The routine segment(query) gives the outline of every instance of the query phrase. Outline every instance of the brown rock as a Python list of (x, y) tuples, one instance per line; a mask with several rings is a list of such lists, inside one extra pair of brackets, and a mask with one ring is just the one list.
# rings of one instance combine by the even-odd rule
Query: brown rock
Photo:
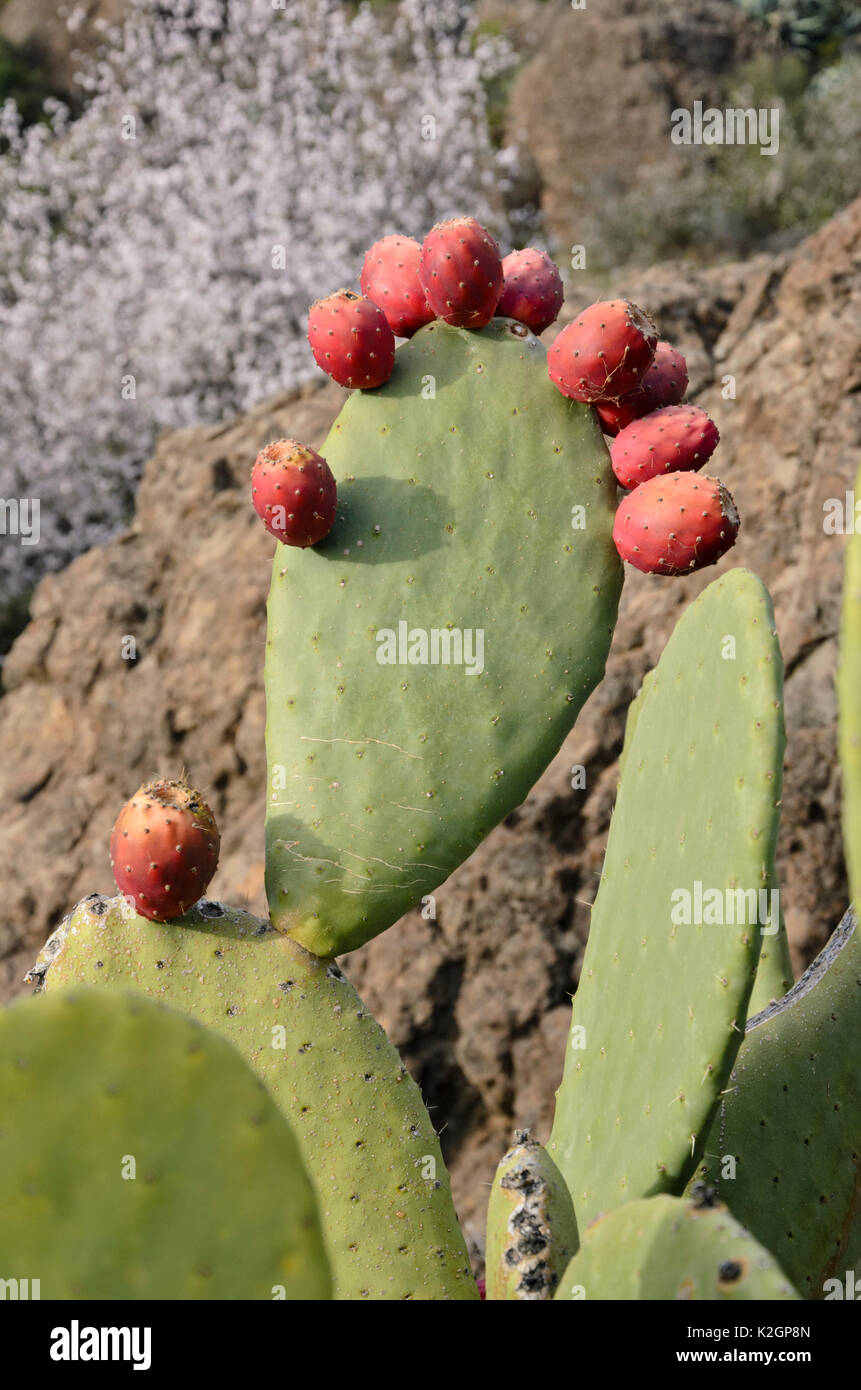
[(677, 0), (655, 0), (647, 6), (635, 0), (603, 0), (574, 9), (569, 0), (552, 0), (535, 13), (535, 6), (512, 5), (501, 0), (485, 0), (486, 13), (511, 26), (521, 52), (535, 50), (518, 74), (511, 96), (506, 127), (508, 140), (525, 148), (534, 162), (541, 187), (541, 206), (552, 242), (560, 253), (583, 240), (584, 215), (597, 198), (614, 198), (630, 189), (644, 168), (665, 162), (674, 149), (670, 142), (670, 114), (677, 107), (690, 108), (694, 100), (723, 105), (721, 86), (723, 76), (768, 45), (761, 32), (734, 5), (718, 0), (699, 0), (695, 6), (677, 4)]

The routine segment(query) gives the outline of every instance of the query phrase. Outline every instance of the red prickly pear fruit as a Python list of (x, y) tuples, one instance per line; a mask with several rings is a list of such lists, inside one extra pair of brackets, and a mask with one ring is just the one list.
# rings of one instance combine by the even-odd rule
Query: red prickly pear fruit
[(113, 828), (110, 843), (111, 866), (120, 892), (133, 900), (137, 913), (153, 921), (165, 922), (181, 916), (204, 895), (217, 867), (221, 839), (213, 814), (200, 795), (183, 781), (159, 779), (143, 785), (122, 809)]
[(563, 284), (558, 268), (546, 253), (531, 247), (509, 254), (502, 262), (504, 277), (503, 289), (496, 310), (497, 315), (512, 318), (527, 325), (534, 334), (539, 335), (556, 320), (564, 300)]
[(349, 388), (372, 389), (385, 383), (391, 375), (395, 358), (395, 339), (383, 310), (369, 299), (344, 289), (315, 302), (309, 312), (308, 339), (318, 366), (341, 385)]
[(596, 403), (596, 407), (605, 434), (614, 435), (633, 421), (661, 408), (682, 402), (688, 386), (688, 375), (686, 361), (682, 354), (667, 342), (661, 341), (657, 345), (652, 365), (644, 375), (641, 385), (633, 392), (617, 401)]
[(252, 470), (252, 498), (255, 509), (266, 527), (275, 538), (285, 544), (304, 548), (315, 544), (326, 537), (334, 525), (337, 497), (336, 481), (326, 461), (312, 449), (293, 440), (283, 439), (270, 444), (259, 453)]
[(565, 396), (587, 403), (616, 400), (632, 392), (640, 385), (654, 358), (658, 335), (656, 327), (642, 310), (624, 299), (592, 304), (559, 334), (548, 353), (548, 366), (551, 379)]
[(476, 329), (486, 326), (494, 316), (503, 286), (502, 258), (498, 245), (489, 232), (472, 217), (462, 217), (435, 225), (425, 239), (421, 251), (419, 275), (429, 305), (435, 316), (454, 326)]
[(399, 235), (390, 235), (375, 243), (366, 253), (360, 280), (361, 292), (382, 310), (393, 333), (402, 338), (409, 338), (421, 327), (433, 320), (434, 314), (428, 305), (419, 277), (421, 246), (415, 239)]
[(660, 409), (630, 423), (613, 439), (610, 450), (613, 472), (623, 488), (632, 489), (659, 474), (700, 469), (712, 455), (719, 441), (718, 429), (705, 411), (694, 405), (677, 405)]
[(613, 538), (620, 556), (642, 572), (664, 575), (687, 574), (717, 562), (735, 543), (740, 524), (739, 516), (731, 494), (718, 479), (689, 472), (677, 472), (649, 479), (621, 500), (614, 523)]

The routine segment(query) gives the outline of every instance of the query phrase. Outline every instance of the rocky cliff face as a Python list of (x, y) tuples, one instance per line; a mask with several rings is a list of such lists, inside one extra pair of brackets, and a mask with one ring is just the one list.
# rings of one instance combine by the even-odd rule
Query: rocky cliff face
[[(16, 992), (37, 948), (63, 911), (86, 892), (112, 890), (107, 837), (119, 806), (148, 774), (187, 771), (212, 801), (223, 830), (223, 857), (212, 892), (261, 912), (264, 786), (262, 659), (271, 542), (253, 514), (247, 495), (249, 465), (264, 442), (287, 433), (320, 447), (343, 395), (336, 386), (314, 383), (225, 426), (193, 428), (164, 438), (144, 474), (134, 523), (122, 536), (41, 583), (31, 621), (6, 662), (0, 714), (0, 861), (5, 866), (0, 931), (4, 993)], [(793, 252), (706, 271), (665, 265), (618, 289), (646, 305), (690, 360), (693, 394), (715, 417), (723, 438), (713, 467), (733, 491), (744, 519), (738, 546), (726, 562), (755, 569), (772, 589), (786, 665), (788, 745), (780, 862), (784, 907), (798, 965), (810, 958), (841, 915), (846, 893), (840, 844), (834, 684), (843, 538), (824, 534), (823, 502), (853, 485), (861, 421), (861, 200)], [(462, 1214), (476, 1239), (491, 1172), (515, 1121), (546, 1135), (608, 823), (626, 707), (682, 610), (715, 573), (673, 581), (629, 573), (608, 672), (563, 749), (521, 808), (497, 829), (439, 893), (436, 924), (413, 914), (348, 959), (346, 968), (405, 1056), (441, 1128)], [(581, 283), (568, 291), (573, 308), (596, 295)], [(586, 789), (571, 790), (571, 765), (586, 767)]]
[(514, 83), (507, 109), (506, 135), (524, 150), (551, 242), (558, 252), (583, 241), (589, 207), (599, 198), (613, 199), (632, 188), (642, 171), (658, 166), (664, 178), (670, 153), (670, 113), (678, 107), (690, 109), (695, 100), (723, 105), (722, 90), (728, 75), (755, 55), (770, 51), (773, 42), (732, 3), (722, 0), (700, 0), (680, 6), (676, 0), (607, 0), (575, 6), (567, 0), (480, 0), (480, 11), (511, 30), (520, 53), (526, 57)]

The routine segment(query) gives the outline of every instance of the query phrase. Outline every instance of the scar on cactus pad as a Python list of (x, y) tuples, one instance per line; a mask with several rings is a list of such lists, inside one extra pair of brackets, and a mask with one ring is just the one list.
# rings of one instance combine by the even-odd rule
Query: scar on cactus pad
[(220, 844), (220, 836), (212, 811), (200, 795), (181, 780), (158, 779), (143, 785), (122, 809), (113, 828), (110, 844), (111, 863), (116, 883), (123, 895), (132, 900), (138, 913), (152, 921), (165, 922), (180, 917), (204, 895), (217, 867)]

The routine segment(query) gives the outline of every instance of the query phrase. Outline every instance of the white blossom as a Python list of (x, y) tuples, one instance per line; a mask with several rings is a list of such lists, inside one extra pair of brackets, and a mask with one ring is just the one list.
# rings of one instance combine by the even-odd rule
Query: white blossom
[(510, 175), (510, 154), (501, 160), (487, 133), (485, 82), (512, 61), (504, 43), (477, 36), (469, 0), (403, 0), (396, 6), (351, 10), (338, 0), (287, 0), (283, 10), (268, 0), (133, 0), (130, 17), (80, 77), (88, 98), (79, 117), (51, 102), (50, 123), (20, 130), (11, 102), (0, 113), (0, 345), (0, 497), (40, 498), (42, 543), (28, 550), (5, 538), (0, 547), (0, 586), (11, 593), (117, 530), (128, 518), (138, 474), (159, 429), (226, 417), (315, 372), (304, 332), (312, 300), (357, 281), (364, 248), (395, 230), (419, 237), (440, 218), (468, 211), (503, 235), (501, 191)]

